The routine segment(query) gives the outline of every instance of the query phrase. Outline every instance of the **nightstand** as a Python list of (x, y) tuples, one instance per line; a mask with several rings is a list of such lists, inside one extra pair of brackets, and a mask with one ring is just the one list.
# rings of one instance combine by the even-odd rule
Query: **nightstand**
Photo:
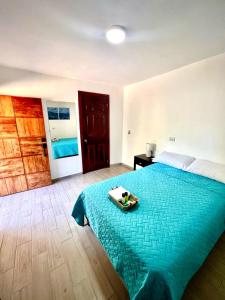
[(142, 167), (143, 167), (153, 164), (154, 162), (152, 161), (153, 157), (146, 157), (146, 155), (144, 154), (140, 154), (142, 155), (138, 155), (134, 156), (134, 170), (136, 170), (136, 165), (138, 165)]

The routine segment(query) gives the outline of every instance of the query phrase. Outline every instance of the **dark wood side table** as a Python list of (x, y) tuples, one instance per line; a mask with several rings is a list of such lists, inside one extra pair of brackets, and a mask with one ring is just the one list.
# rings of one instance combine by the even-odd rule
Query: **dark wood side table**
[(152, 161), (153, 157), (146, 157), (146, 155), (144, 154), (140, 154), (142, 155), (138, 155), (134, 156), (134, 170), (136, 170), (136, 165), (138, 165), (142, 167), (143, 167), (153, 164), (154, 162)]

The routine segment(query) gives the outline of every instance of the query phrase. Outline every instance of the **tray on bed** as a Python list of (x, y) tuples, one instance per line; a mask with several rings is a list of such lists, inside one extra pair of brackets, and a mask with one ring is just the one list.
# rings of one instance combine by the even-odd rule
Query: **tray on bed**
[(121, 202), (117, 200), (113, 197), (110, 194), (109, 196), (110, 200), (112, 200), (120, 209), (124, 210), (128, 210), (130, 209), (137, 204), (138, 201), (139, 203), (139, 200), (135, 195), (131, 194), (130, 193), (129, 198), (130, 203), (126, 205), (125, 205)]

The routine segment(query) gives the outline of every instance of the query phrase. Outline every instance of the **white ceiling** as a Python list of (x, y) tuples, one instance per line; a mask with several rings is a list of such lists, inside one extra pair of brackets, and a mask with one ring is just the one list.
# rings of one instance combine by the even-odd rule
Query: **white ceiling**
[[(39, 72), (48, 74), (81, 79), (98, 81), (122, 85), (142, 80), (174, 69), (220, 53), (225, 52), (225, 0), (110, 0), (0, 0), (0, 64)], [(117, 24), (125, 26), (129, 32), (126, 42), (120, 45), (114, 45), (108, 44), (104, 37), (105, 31), (111, 24)]]

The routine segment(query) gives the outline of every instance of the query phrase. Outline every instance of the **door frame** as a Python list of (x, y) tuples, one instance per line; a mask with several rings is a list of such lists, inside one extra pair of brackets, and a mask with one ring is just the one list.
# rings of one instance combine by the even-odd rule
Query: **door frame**
[(98, 95), (107, 96), (109, 100), (109, 106), (108, 110), (109, 118), (109, 141), (107, 149), (108, 159), (108, 163), (107, 167), (111, 166), (110, 165), (110, 95), (101, 93), (91, 92), (84, 91), (80, 90), (78, 90), (78, 104), (79, 118), (80, 136), (80, 140), (82, 159), (82, 166), (83, 174), (90, 172), (84, 169), (85, 164), (84, 161), (84, 132), (83, 128), (84, 128), (83, 124), (84, 120), (84, 113), (82, 109), (82, 95)]

